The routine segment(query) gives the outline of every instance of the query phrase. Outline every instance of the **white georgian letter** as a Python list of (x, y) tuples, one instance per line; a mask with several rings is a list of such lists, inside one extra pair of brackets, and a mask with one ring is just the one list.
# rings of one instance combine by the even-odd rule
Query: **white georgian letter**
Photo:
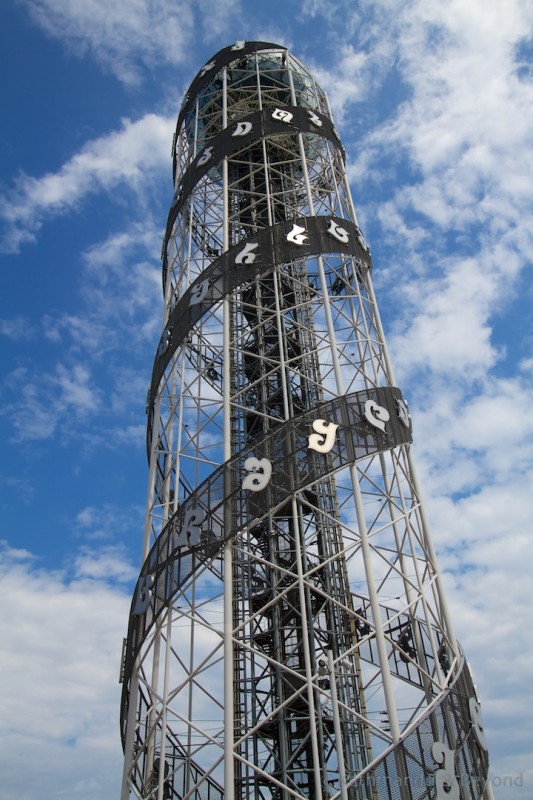
[(182, 185), (183, 184), (179, 183), (175, 190), (172, 201), (171, 206), (172, 207), (177, 204), (182, 189)]
[(310, 122), (314, 125), (318, 127), (322, 127), (323, 124), (321, 119), (312, 111), (308, 109), (308, 117)]
[(214, 147), (210, 146), (204, 149), (204, 151), (197, 163), (197, 166), (202, 166), (206, 164), (212, 157), (213, 152), (213, 148)]
[(469, 711), (473, 732), (478, 742), (482, 749), (487, 750), (487, 743), (484, 730), (480, 706), (475, 697), (469, 698)]
[(158, 357), (162, 356), (168, 349), (170, 345), (171, 341), (171, 336), (172, 332), (170, 328), (166, 328), (163, 332), (159, 344), (157, 352)]
[(195, 287), (191, 293), (190, 297), (189, 306), (196, 305), (204, 301), (207, 295), (209, 288), (209, 280), (204, 280)]
[(253, 252), (259, 245), (258, 241), (257, 243), (247, 243), (243, 249), (238, 253), (235, 259), (235, 264), (252, 264), (255, 260), (258, 254)]
[(370, 399), (365, 402), (364, 412), (365, 417), (369, 423), (383, 431), (385, 430), (385, 423), (390, 419), (390, 415), (387, 409), (381, 406), (374, 400)]
[(342, 243), (346, 244), (349, 240), (349, 235), (348, 231), (337, 224), (334, 220), (329, 220), (329, 227), (327, 231), (328, 234)]
[(212, 61), (205, 65), (202, 69), (199, 74), (200, 77), (202, 77), (208, 72), (213, 69), (215, 65), (215, 61)]
[(410, 426), (410, 418), (406, 401), (398, 397), (396, 401), (397, 406), (398, 416), (400, 420), (408, 430)]
[(435, 771), (435, 800), (460, 800), (460, 791), (459, 784), (455, 775), (454, 765), (455, 751), (451, 750), (442, 743), (437, 741), (432, 746), (432, 757), (438, 764), (442, 764), (443, 768)]
[(313, 449), (320, 453), (328, 453), (332, 448), (335, 442), (336, 432), (339, 426), (334, 423), (328, 423), (323, 419), (316, 419), (312, 425), (313, 429), (316, 433), (309, 435), (308, 442), (309, 440), (308, 449)]
[(292, 230), (288, 233), (286, 237), (287, 241), (291, 242), (297, 245), (301, 245), (305, 244), (305, 240), (308, 239), (308, 235), (306, 233), (304, 228), (294, 223)]
[(174, 543), (175, 547), (188, 546), (197, 546), (200, 542), (201, 525), (205, 520), (206, 515), (204, 509), (190, 509), (185, 512), (180, 532), (175, 534)]
[(360, 228), (358, 228), (357, 231), (357, 238), (362, 248), (369, 254), (370, 250)]
[(136, 589), (136, 598), (133, 613), (135, 615), (143, 614), (148, 608), (152, 595), (151, 589), (154, 582), (154, 576), (150, 574), (143, 576), (141, 575), (138, 581)]
[(276, 108), (272, 113), (272, 118), (284, 122), (289, 123), (293, 120), (293, 115), (289, 110)]
[(244, 136), (248, 134), (252, 129), (252, 123), (248, 121), (241, 121), (236, 124), (236, 129), (231, 133), (232, 137), (240, 136)]
[(272, 466), (271, 461), (265, 458), (259, 459), (255, 457), (248, 457), (244, 463), (244, 467), (249, 474), (243, 479), (242, 488), (257, 492), (263, 490), (268, 484), (270, 480), (272, 472)]

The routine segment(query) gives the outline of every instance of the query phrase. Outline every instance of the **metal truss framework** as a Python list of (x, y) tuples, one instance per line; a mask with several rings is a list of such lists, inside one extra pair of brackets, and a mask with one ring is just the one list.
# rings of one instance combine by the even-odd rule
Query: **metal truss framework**
[(149, 488), (142, 569), (132, 603), (121, 677), (123, 684), (121, 720), (125, 759), (122, 798), (201, 800), (326, 800), (479, 798), (485, 796), (488, 762), (478, 700), (451, 626), (410, 453), (411, 420), (393, 375), (372, 287), (370, 253), (357, 223), (345, 172), (344, 155), (325, 95), (306, 68), (284, 48), (263, 42), (240, 42), (219, 52), (196, 76), (180, 111), (173, 149), (175, 187), (162, 250), (165, 314), (148, 397)]

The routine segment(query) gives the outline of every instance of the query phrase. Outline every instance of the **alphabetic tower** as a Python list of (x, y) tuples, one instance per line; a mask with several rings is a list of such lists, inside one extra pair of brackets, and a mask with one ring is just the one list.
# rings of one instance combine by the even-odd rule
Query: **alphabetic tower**
[(164, 321), (148, 394), (149, 487), (142, 567), (133, 598), (122, 664), (121, 730), (125, 755), (122, 798), (201, 800), (462, 800), (489, 797), (487, 752), (478, 699), (460, 647), (454, 638), (410, 453), (412, 427), (407, 405), (395, 383), (371, 282), (371, 259), (350, 198), (343, 149), (325, 95), (307, 69), (285, 48), (268, 42), (239, 42), (220, 51), (196, 75), (180, 109), (173, 149), (174, 191), (163, 244)]

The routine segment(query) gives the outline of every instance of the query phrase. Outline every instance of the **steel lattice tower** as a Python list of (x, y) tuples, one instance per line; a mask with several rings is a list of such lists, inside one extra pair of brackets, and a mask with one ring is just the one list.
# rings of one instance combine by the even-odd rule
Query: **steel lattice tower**
[(411, 422), (405, 401), (395, 383), (372, 287), (370, 253), (357, 222), (345, 172), (344, 154), (325, 95), (306, 68), (283, 47), (264, 42), (239, 42), (220, 51), (196, 76), (180, 110), (173, 148), (175, 189), (163, 244), (164, 322), (148, 395), (149, 486), (142, 569), (134, 595), (123, 659), (121, 724), (125, 758), (122, 799), (267, 800), (392, 800), (477, 798), (489, 795), (486, 744), (475, 689), (451, 626), (410, 453)]

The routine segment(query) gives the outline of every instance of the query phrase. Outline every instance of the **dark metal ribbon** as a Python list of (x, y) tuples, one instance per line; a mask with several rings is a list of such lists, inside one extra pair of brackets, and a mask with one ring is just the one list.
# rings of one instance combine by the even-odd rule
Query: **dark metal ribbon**
[[(190, 110), (199, 92), (211, 82), (225, 66), (229, 66), (233, 62), (242, 60), (244, 57), (263, 50), (273, 50), (280, 52), (283, 48), (273, 43), (249, 41), (242, 41), (222, 49), (201, 68), (189, 87), (182, 104), (178, 117), (175, 137), (180, 129), (185, 117)], [(174, 156), (174, 177), (176, 168), (175, 155)]]
[(259, 111), (232, 123), (211, 139), (186, 170), (176, 190), (168, 216), (163, 247), (163, 283), (166, 278), (167, 254), (167, 244), (172, 232), (172, 227), (189, 195), (200, 179), (222, 161), (226, 157), (242, 149), (251, 143), (267, 137), (304, 132), (322, 136), (332, 141), (344, 157), (344, 150), (333, 124), (327, 116), (301, 107), (282, 106)]
[[(222, 550), (225, 540), (233, 538), (242, 529), (256, 526), (271, 513), (285, 505), (294, 493), (304, 490), (319, 480), (361, 459), (412, 441), (411, 426), (405, 415), (401, 413), (402, 397), (400, 390), (394, 387), (380, 387), (352, 393), (320, 404), (315, 408), (277, 425), (213, 472), (187, 499), (172, 516), (157, 539), (143, 565), (131, 608), (124, 674), (125, 683), (129, 679), (134, 661), (146, 636), (161, 612), (168, 605), (199, 566), (213, 558)], [(243, 481), (250, 472), (245, 463), (249, 458), (269, 460), (272, 470), (268, 484), (260, 491), (243, 488)], [(331, 450), (323, 454), (310, 448), (310, 437), (316, 429), (312, 426), (319, 419), (338, 426)], [(202, 519), (198, 545), (181, 542), (184, 522), (197, 509)], [(376, 404), (387, 412), (388, 418), (382, 428), (369, 420), (367, 403)], [(134, 613), (143, 587), (150, 593), (150, 600), (142, 613)], [(229, 530), (223, 512), (228, 503), (232, 506), (234, 525)]]
[[(325, 253), (338, 253), (356, 258), (368, 269), (371, 265), (371, 257), (360, 229), (350, 221), (341, 218), (316, 216), (296, 218), (259, 231), (228, 250), (209, 265), (184, 293), (172, 311), (160, 341), (153, 368), (148, 401), (148, 432), (151, 430), (154, 400), (159, 383), (175, 351), (185, 340), (193, 327), (205, 313), (225, 296), (239, 287), (243, 287), (270, 270), (276, 265)], [(295, 236), (302, 239), (301, 245), (287, 238), (296, 224), (304, 232)], [(343, 232), (340, 239), (331, 232), (340, 228)], [(202, 286), (205, 290), (205, 295), (199, 303), (194, 299), (203, 295)]]

